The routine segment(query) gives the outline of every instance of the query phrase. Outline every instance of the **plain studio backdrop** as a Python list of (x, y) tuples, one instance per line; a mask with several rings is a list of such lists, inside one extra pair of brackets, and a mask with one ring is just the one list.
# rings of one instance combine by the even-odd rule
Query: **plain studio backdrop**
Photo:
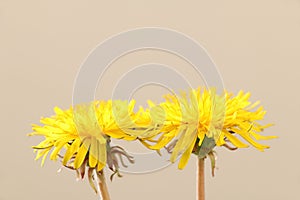
[[(261, 199), (297, 199), (300, 187), (300, 160), (298, 152), (300, 151), (299, 117), (300, 39), (300, 0), (255, 0), (197, 1), (151, 0), (103, 1), (89, 0), (85, 1), (31, 0), (22, 1), (10, 0), (0, 0), (0, 51), (1, 131), (0, 200), (13, 200), (24, 199), (28, 200), (77, 199), (97, 199), (86, 180), (75, 182), (75, 172), (67, 170), (57, 173), (61, 163), (47, 160), (45, 165), (42, 169), (39, 162), (34, 162), (34, 155), (30, 146), (37, 144), (42, 138), (30, 138), (25, 135), (31, 132), (31, 123), (38, 123), (41, 116), (49, 116), (53, 114), (53, 107), (58, 106), (65, 109), (71, 105), (73, 84), (80, 66), (89, 53), (101, 42), (112, 35), (135, 28), (147, 26), (163, 27), (176, 30), (189, 36), (204, 46), (218, 67), (227, 90), (236, 93), (241, 89), (252, 92), (251, 101), (260, 100), (267, 111), (265, 123), (276, 123), (274, 127), (266, 129), (265, 135), (278, 135), (279, 139), (263, 142), (272, 146), (266, 152), (262, 153), (252, 148), (231, 152), (221, 148), (216, 148), (218, 155), (216, 176), (211, 178), (209, 162), (206, 163), (206, 191), (208, 200), (217, 199), (246, 200)], [(124, 178), (116, 178), (112, 183), (108, 181), (109, 189), (113, 200), (124, 199), (175, 199), (196, 199), (196, 159), (193, 155), (186, 168), (181, 171), (177, 170), (176, 164), (156, 172), (143, 175), (124, 174)], [(150, 62), (163, 63), (173, 67), (186, 76), (194, 84), (202, 85), (203, 81), (193, 73), (192, 67), (181, 59), (165, 52), (153, 51), (140, 51), (123, 57), (112, 65), (99, 85), (97, 95), (103, 95), (108, 98), (116, 81), (133, 66)], [(157, 86), (146, 86), (132, 94), (142, 106), (148, 98), (159, 101), (166, 90)], [(130, 148), (142, 148), (138, 145)]]

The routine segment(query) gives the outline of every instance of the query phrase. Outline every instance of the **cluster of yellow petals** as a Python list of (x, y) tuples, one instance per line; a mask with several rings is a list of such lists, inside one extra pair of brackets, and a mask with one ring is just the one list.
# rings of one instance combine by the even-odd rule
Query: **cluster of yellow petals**
[[(158, 150), (166, 146), (175, 140), (176, 141), (170, 159), (173, 163), (181, 155), (179, 168), (184, 168), (195, 149), (203, 144), (204, 138), (213, 138), (217, 146), (222, 146), (230, 143), (238, 148), (244, 148), (249, 146), (239, 139), (242, 138), (257, 149), (261, 151), (269, 147), (258, 143), (256, 140), (262, 140), (274, 138), (274, 136), (263, 136), (259, 134), (265, 128), (271, 125), (260, 125), (257, 121), (262, 120), (266, 112), (262, 107), (258, 107), (259, 102), (253, 103), (249, 102), (250, 94), (248, 93), (240, 92), (235, 96), (227, 92), (221, 95), (216, 94), (214, 89), (203, 89), (199, 88), (179, 95), (171, 94), (165, 97), (166, 101), (159, 104), (155, 104), (149, 100), (149, 109), (140, 108), (137, 112), (134, 113), (135, 101), (120, 101), (122, 100), (97, 101), (87, 104), (78, 105), (67, 110), (62, 110), (55, 107), (55, 115), (48, 118), (42, 118), (40, 122), (44, 125), (33, 125), (33, 132), (29, 135), (42, 135), (46, 139), (33, 148), (37, 151), (36, 159), (42, 158), (42, 163), (44, 163), (45, 159), (52, 149), (49, 159), (56, 160), (58, 156), (62, 157), (63, 165), (77, 169), (83, 166), (84, 162), (90, 167), (99, 171), (106, 165), (107, 159), (107, 138), (113, 138), (127, 140), (129, 141), (138, 139), (147, 147), (154, 150)], [(61, 153), (63, 148), (65, 148), (64, 156)]]
[[(80, 169), (88, 156), (88, 167), (97, 169), (98, 172), (105, 166), (107, 159), (107, 140), (109, 137), (127, 140), (135, 140), (137, 137), (142, 135), (141, 131), (135, 130), (138, 125), (135, 121), (137, 121), (137, 115), (133, 112), (135, 101), (129, 101), (131, 102), (117, 100), (115, 101), (110, 100), (108, 101), (95, 101), (91, 103), (78, 105), (67, 110), (62, 110), (57, 107), (54, 110), (56, 115), (47, 118), (43, 118), (39, 121), (44, 125), (33, 125), (32, 129), (34, 132), (28, 135), (40, 135), (45, 137), (45, 140), (36, 146), (33, 147), (37, 152), (36, 160), (42, 157), (42, 166), (51, 149), (52, 151), (50, 157), (51, 160), (56, 160), (58, 156), (62, 157), (62, 161), (63, 165), (76, 169)], [(66, 150), (63, 156), (59, 154), (64, 146)]]
[(259, 134), (263, 129), (273, 124), (261, 125), (257, 122), (263, 119), (266, 112), (261, 105), (258, 108), (259, 102), (252, 103), (249, 101), (250, 93), (245, 93), (241, 91), (235, 96), (225, 91), (222, 95), (217, 95), (215, 89), (203, 89), (199, 88), (190, 90), (188, 93), (183, 92), (179, 95), (171, 94), (165, 96), (166, 101), (159, 104), (155, 104), (149, 100), (150, 109), (159, 110), (161, 112), (153, 112), (152, 119), (158, 121), (164, 122), (159, 136), (154, 145), (144, 142), (148, 148), (158, 150), (169, 144), (172, 140), (176, 139), (170, 161), (175, 162), (178, 156), (182, 154), (179, 164), (180, 169), (184, 168), (192, 152), (202, 145), (205, 137), (209, 138), (213, 138), (216, 145), (221, 146), (226, 145), (230, 143), (238, 148), (244, 148), (249, 146), (238, 138), (242, 138), (260, 151), (270, 147), (266, 145), (260, 144), (255, 140), (265, 140), (274, 138), (277, 136), (263, 136)]

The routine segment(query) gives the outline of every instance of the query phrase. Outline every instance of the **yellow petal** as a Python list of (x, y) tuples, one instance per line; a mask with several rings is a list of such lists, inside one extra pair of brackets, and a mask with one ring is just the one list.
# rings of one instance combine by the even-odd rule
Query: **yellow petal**
[(226, 143), (224, 139), (225, 134), (221, 131), (220, 130), (216, 130), (220, 133), (218, 135), (217, 133), (214, 137), (215, 141), (216, 141), (216, 145), (219, 146), (221, 146), (225, 144)]
[(168, 144), (173, 138), (174, 137), (163, 137), (159, 142), (152, 146), (149, 146), (149, 148), (154, 150), (158, 150), (162, 148)]
[(99, 136), (101, 137), (97, 137), (97, 145), (98, 157), (96, 157), (96, 158), (98, 162), (98, 166), (100, 162), (101, 163), (105, 166), (107, 159), (107, 155), (106, 148), (107, 142), (104, 138), (103, 136)]
[(98, 172), (102, 170), (105, 166), (105, 163), (99, 162), (98, 162), (97, 166), (97, 170)]
[(225, 135), (233, 145), (239, 148), (244, 148), (248, 147), (248, 145), (243, 143), (244, 142), (242, 142), (237, 138), (227, 131), (225, 130), (223, 131)]
[(197, 139), (197, 135), (195, 135), (193, 140), (189, 147), (184, 153), (181, 158), (178, 166), (179, 169), (183, 169), (186, 165), (187, 164), (192, 152), (195, 145), (196, 139)]
[(257, 140), (267, 140), (271, 139), (278, 138), (277, 136), (264, 136), (259, 134), (252, 131), (249, 133)]
[(45, 162), (45, 158), (46, 160), (48, 153), (49, 155), (50, 150), (47, 150), (43, 157), (41, 162), (41, 166), (43, 166)]
[(52, 153), (51, 152), (50, 159), (52, 160), (56, 160), (57, 158), (57, 156), (62, 147), (67, 143), (73, 139), (73, 138), (68, 137), (57, 141), (54, 145), (55, 147)]
[(78, 151), (79, 148), (82, 141), (80, 138), (79, 138), (75, 140), (67, 150), (64, 157), (62, 162), (64, 166), (65, 165), (66, 165), (68, 161), (69, 161), (74, 154), (74, 153)]
[(175, 161), (179, 154), (183, 153), (184, 152), (189, 148), (190, 148), (190, 145), (195, 145), (193, 144), (195, 136), (197, 136), (197, 132), (194, 126), (189, 126), (185, 128), (183, 126), (182, 131), (180, 134), (181, 134), (174, 148), (170, 159), (172, 161), (170, 162), (175, 162)]
[(90, 145), (91, 144), (91, 140), (88, 138), (86, 139), (85, 139), (83, 143), (80, 147), (78, 151), (77, 155), (74, 161), (74, 168), (77, 169), (81, 166), (85, 159)]
[(91, 144), (89, 154), (89, 166), (92, 168), (94, 168), (96, 165), (98, 161), (97, 158), (98, 160), (98, 144), (97, 139), (93, 137), (91, 140)]
[(260, 144), (254, 141), (250, 136), (248, 132), (245, 132), (241, 130), (235, 129), (237, 128), (232, 128), (232, 132), (233, 131), (238, 134), (251, 144), (253, 146), (259, 150), (262, 151), (267, 148), (269, 148), (269, 146)]

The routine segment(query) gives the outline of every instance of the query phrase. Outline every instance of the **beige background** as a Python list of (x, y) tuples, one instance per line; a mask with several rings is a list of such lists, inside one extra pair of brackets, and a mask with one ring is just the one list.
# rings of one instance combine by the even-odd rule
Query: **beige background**
[[(267, 143), (273, 147), (264, 153), (251, 149), (241, 150), (234, 153), (219, 148), (217, 177), (211, 178), (208, 162), (206, 174), (207, 186), (207, 199), (251, 200), (256, 199), (297, 199), (300, 186), (300, 173), (299, 146), (300, 136), (298, 128), (300, 108), (299, 104), (300, 46), (300, 0), (251, 0), (201, 1), (150, 0), (103, 1), (89, 0), (85, 1), (29, 0), (24, 1), (0, 0), (0, 51), (1, 131), (0, 200), (73, 199), (97, 199), (86, 181), (76, 182), (74, 173), (66, 170), (58, 174), (59, 163), (47, 161), (45, 167), (41, 168), (38, 162), (33, 161), (34, 155), (29, 147), (37, 143), (40, 139), (26, 137), (26, 133), (30, 132), (30, 123), (38, 123), (39, 117), (52, 115), (52, 108), (57, 105), (66, 109), (71, 103), (72, 89), (79, 66), (94, 47), (109, 36), (133, 28), (147, 26), (167, 27), (184, 33), (195, 39), (205, 47), (219, 68), (227, 89), (234, 92), (240, 89), (251, 91), (253, 100), (260, 99), (268, 112), (265, 122), (273, 122), (277, 125), (267, 130), (266, 134), (276, 134), (281, 138)], [(141, 176), (127, 174), (121, 179), (115, 179), (114, 183), (109, 183), (112, 199), (196, 199), (196, 159), (193, 157), (184, 171), (178, 171), (175, 165), (158, 172)], [(201, 83), (193, 74), (189, 66), (176, 57), (155, 52), (139, 52), (122, 59), (113, 66), (111, 75), (103, 81), (105, 94), (109, 95), (111, 86), (104, 81), (116, 79), (129, 66), (150, 61), (163, 62), (182, 70), (193, 81)], [(159, 99), (159, 95), (165, 91), (149, 86), (137, 92), (136, 97), (141, 105), (148, 96)]]

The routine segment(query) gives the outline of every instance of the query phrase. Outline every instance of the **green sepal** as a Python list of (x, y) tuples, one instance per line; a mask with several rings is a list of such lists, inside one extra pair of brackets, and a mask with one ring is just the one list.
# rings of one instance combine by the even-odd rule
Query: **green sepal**
[(214, 138), (209, 138), (206, 136), (205, 136), (202, 143), (200, 147), (198, 147), (196, 151), (196, 155), (197, 155), (199, 159), (205, 158), (213, 149), (216, 145)]

